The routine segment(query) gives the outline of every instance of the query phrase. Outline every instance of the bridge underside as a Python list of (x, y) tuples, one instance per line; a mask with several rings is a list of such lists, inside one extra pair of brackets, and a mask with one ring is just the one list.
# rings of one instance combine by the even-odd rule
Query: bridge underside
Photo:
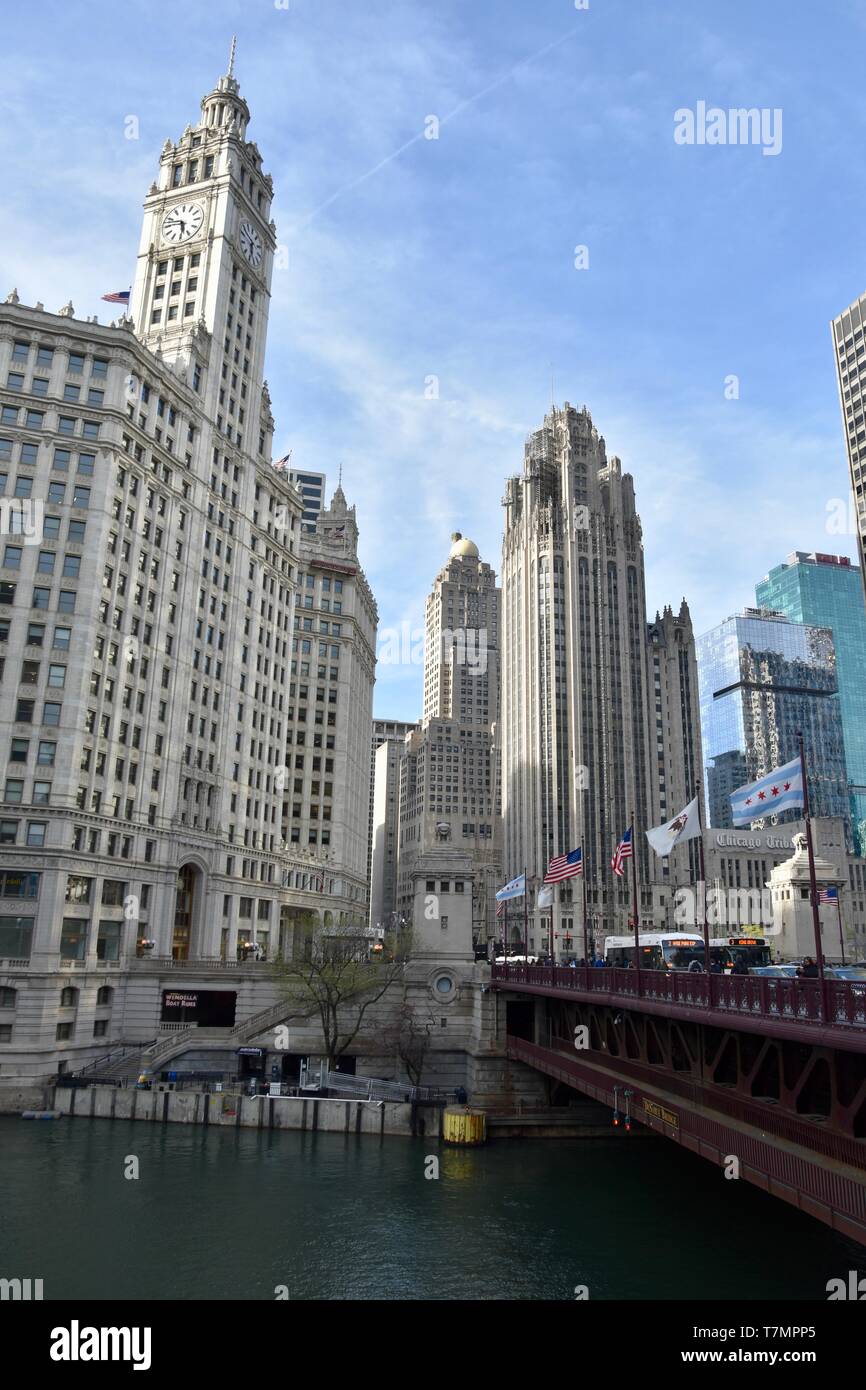
[(737, 1158), (740, 1177), (827, 1224), (840, 1234), (866, 1245), (866, 1058), (862, 1053), (660, 1016), (594, 1001), (525, 999), (507, 1004), (508, 1055), (621, 1112), (628, 1106), (633, 1119), (722, 1167)]

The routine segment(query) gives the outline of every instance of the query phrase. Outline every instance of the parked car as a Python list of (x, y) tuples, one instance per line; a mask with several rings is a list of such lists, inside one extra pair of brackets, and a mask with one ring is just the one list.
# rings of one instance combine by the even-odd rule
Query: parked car
[(794, 964), (777, 964), (764, 966), (752, 967), (748, 972), (752, 976), (775, 978), (797, 978), (798, 965)]

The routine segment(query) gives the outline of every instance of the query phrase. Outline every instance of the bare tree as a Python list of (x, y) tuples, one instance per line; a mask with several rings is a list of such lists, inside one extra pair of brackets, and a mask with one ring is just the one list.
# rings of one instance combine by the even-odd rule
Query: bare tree
[(409, 933), (403, 932), (371, 947), (371, 943), (361, 928), (318, 928), (307, 938), (302, 956), (291, 961), (277, 963), (274, 973), (281, 983), (287, 1007), (320, 1018), (328, 1071), (336, 1070), (338, 1061), (361, 1032), (369, 1011), (403, 975), (410, 949)]
[(435, 1017), (429, 1008), (422, 1012), (405, 1000), (396, 1009), (382, 1031), (382, 1042), (386, 1049), (400, 1060), (412, 1085), (420, 1085), (426, 1059), (431, 1044), (432, 1030), (435, 1025)]

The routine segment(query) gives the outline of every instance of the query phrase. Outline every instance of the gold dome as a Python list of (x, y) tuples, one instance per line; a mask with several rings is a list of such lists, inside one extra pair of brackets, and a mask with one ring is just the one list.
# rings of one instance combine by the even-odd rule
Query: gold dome
[(456, 532), (452, 534), (452, 543), (449, 555), (449, 559), (458, 558), (466, 558), (479, 559), (479, 551), (474, 542), (462, 536), (461, 532)]

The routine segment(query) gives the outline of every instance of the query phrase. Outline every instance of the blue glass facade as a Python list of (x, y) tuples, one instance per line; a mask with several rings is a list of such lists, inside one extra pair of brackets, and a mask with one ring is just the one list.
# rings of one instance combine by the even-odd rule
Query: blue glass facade
[[(812, 814), (842, 817), (850, 839), (850, 815), (842, 724), (832, 633), (829, 628), (792, 622), (782, 615), (747, 609), (745, 613), (731, 618), (696, 640), (700, 692), (701, 726), (708, 815), (711, 826), (722, 828), (732, 826), (729, 797), (731, 791), (798, 756), (798, 733), (802, 730), (806, 749)], [(797, 820), (800, 812), (792, 811), (779, 816), (780, 821)]]
[(795, 552), (785, 563), (775, 567), (755, 588), (758, 605), (781, 611), (794, 622), (825, 626), (832, 630), (836, 656), (837, 676), (851, 811), (857, 853), (866, 854), (866, 611), (860, 570), (845, 557)]

